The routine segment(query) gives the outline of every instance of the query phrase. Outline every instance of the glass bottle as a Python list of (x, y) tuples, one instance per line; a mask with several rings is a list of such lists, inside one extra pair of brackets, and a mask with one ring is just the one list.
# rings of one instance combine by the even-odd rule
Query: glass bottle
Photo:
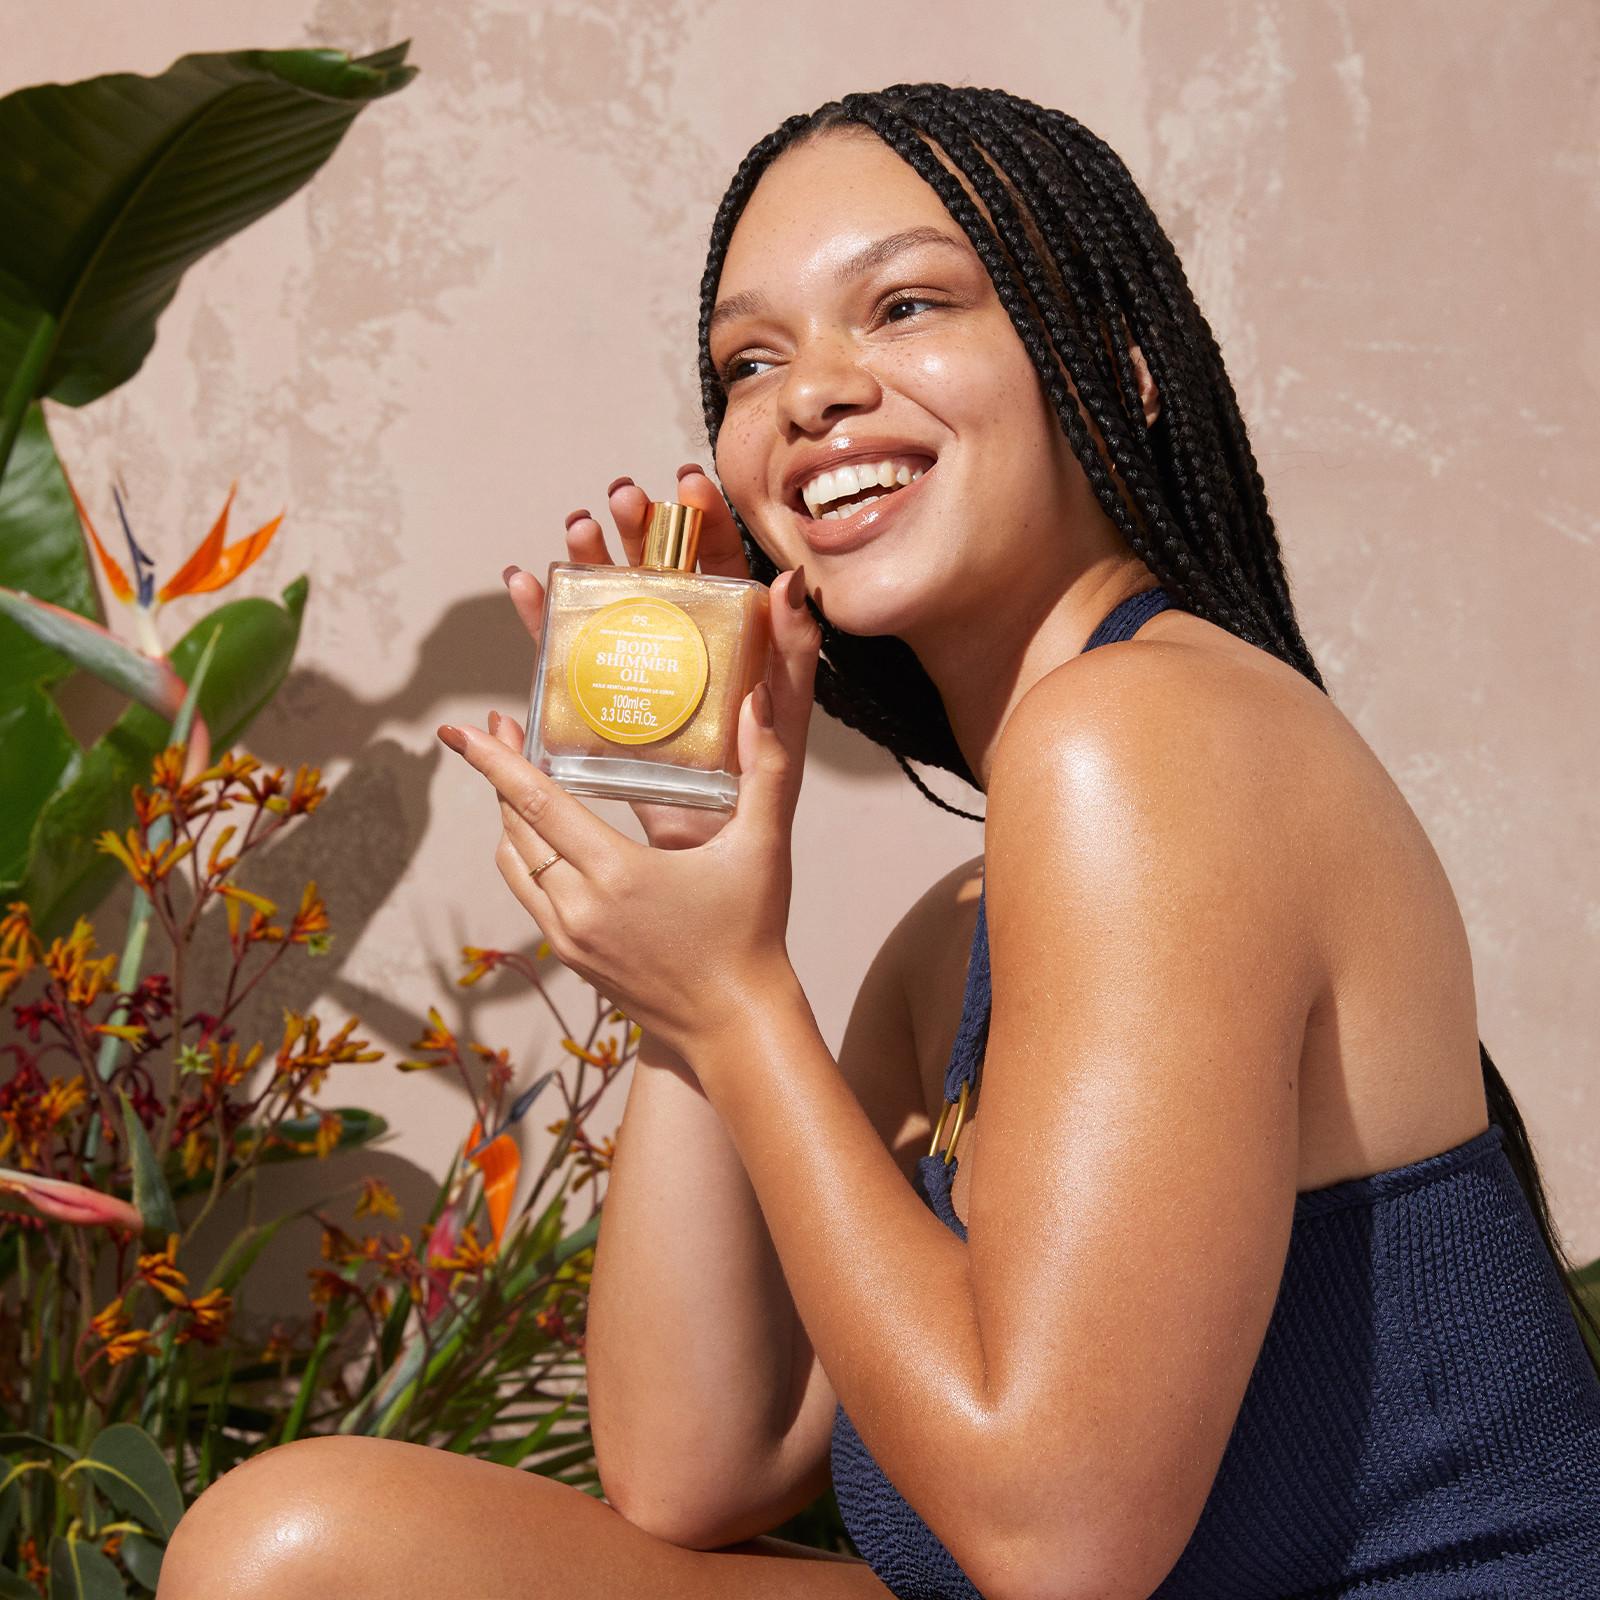
[(527, 759), (575, 794), (732, 810), (737, 792), (737, 719), (744, 696), (764, 679), (771, 650), (767, 587), (754, 579), (710, 575), (694, 571), (702, 513), (691, 505), (651, 503), (642, 561), (637, 567), (555, 561), (548, 569), (541, 639), (523, 753)]

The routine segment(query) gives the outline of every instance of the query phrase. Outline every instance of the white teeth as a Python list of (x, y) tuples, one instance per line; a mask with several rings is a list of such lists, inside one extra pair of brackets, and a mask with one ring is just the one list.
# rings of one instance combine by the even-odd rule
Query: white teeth
[(824, 515), (822, 508), (832, 502), (870, 488), (892, 489), (904, 486), (922, 476), (924, 469), (913, 469), (892, 459), (874, 463), (846, 464), (834, 469), (822, 471), (802, 486), (802, 498), (814, 518)]

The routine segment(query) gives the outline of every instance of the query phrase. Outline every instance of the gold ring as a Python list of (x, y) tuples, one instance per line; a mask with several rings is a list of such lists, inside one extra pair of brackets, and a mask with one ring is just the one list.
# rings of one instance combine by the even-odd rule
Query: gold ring
[(564, 859), (560, 852), (552, 852), (550, 856), (538, 865), (530, 870), (530, 875), (533, 879), (537, 880), (541, 873), (558, 861)]

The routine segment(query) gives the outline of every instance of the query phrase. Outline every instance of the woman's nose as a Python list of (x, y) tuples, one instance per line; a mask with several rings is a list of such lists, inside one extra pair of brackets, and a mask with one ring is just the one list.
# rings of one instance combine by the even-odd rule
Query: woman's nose
[(778, 397), (779, 424), (806, 432), (823, 431), (840, 416), (875, 406), (882, 391), (874, 375), (862, 364), (853, 342), (843, 337), (807, 341), (792, 357)]

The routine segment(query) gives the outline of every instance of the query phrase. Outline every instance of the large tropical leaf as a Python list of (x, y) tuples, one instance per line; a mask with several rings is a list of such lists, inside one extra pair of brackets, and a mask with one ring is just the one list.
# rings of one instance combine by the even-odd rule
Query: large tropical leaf
[[(32, 823), (48, 797), (71, 778), (81, 752), (46, 688), (72, 671), (74, 663), (8, 618), (0, 615), (0, 769), (0, 882), (15, 881), (24, 869)], [(50, 441), (40, 406), (27, 407), (8, 470), (0, 484), (0, 585), (31, 594), (98, 623), (102, 618), (97, 592), (88, 568), (77, 516)]]
[(327, 160), (362, 107), (408, 83), (417, 69), (404, 65), (407, 43), (357, 59), (330, 48), (186, 55), (156, 77), (117, 73), (73, 83), (31, 85), (0, 100), (0, 347), (0, 476), (29, 401), (43, 394), (77, 406), (102, 396), (137, 372), (154, 341), (156, 323), (190, 264), (298, 191)]
[[(0, 485), (0, 584), (49, 602), (97, 622), (105, 621), (88, 561), (80, 524), (38, 403), (27, 406), (8, 468)], [(34, 638), (9, 619), (0, 619), (0, 683), (53, 682), (72, 672), (74, 664), (49, 645)]]
[[(171, 724), (148, 708), (133, 704), (83, 756), (73, 781), (56, 792), (39, 814), (30, 839), (27, 865), (19, 881), (0, 882), (0, 904), (19, 897), (28, 901), (36, 929), (46, 940), (68, 929), (74, 917), (95, 907), (115, 884), (124, 869), (95, 845), (101, 830), (122, 831), (132, 821), (132, 784), (148, 784), (152, 757), (169, 742)], [(200, 696), (201, 711), (212, 733), (214, 751), (230, 747), (277, 690), (287, 672), (296, 646), (308, 584), (303, 575), (282, 592), (283, 605), (254, 597), (225, 604), (197, 622), (169, 653), (174, 668), (187, 682), (214, 627), (222, 629)]]

